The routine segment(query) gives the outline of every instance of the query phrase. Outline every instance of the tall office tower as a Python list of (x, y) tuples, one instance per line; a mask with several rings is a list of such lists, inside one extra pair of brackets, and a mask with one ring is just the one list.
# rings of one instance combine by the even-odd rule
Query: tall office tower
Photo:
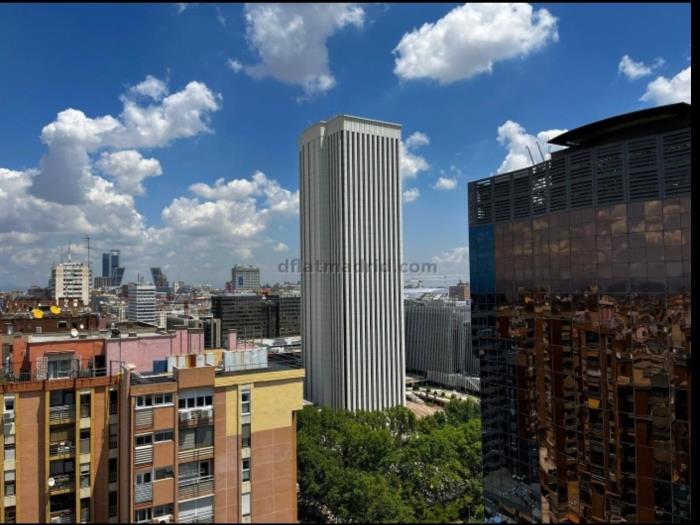
[(224, 334), (231, 330), (235, 330), (239, 338), (245, 340), (259, 338), (271, 338), (292, 336), (300, 334), (300, 296), (270, 296), (266, 298), (255, 295), (243, 295), (232, 294), (211, 296), (211, 313), (213, 317), (220, 321), (220, 333)]
[(168, 280), (166, 276), (162, 271), (160, 267), (151, 267), (151, 272), (154, 284), (158, 292), (164, 292), (168, 293), (171, 291)]
[(124, 268), (119, 266), (120, 258), (120, 250), (111, 250), (110, 252), (102, 254), (102, 277), (105, 278), (100, 281), (101, 285), (110, 286), (120, 286), (124, 271)]
[(550, 143), (568, 147), (541, 164), (469, 183), (469, 202), (473, 343), (482, 356), (481, 370), (484, 488), (487, 517), (552, 522), (672, 522), (690, 520), (690, 485), (691, 217), (691, 113), (689, 104), (674, 104), (617, 116), (580, 127), (552, 139)]
[(143, 322), (151, 324), (156, 324), (156, 287), (152, 285), (130, 283), (128, 286), (128, 303), (127, 316), (128, 320), (138, 322)]
[(236, 265), (231, 269), (232, 281), (232, 286), (234, 291), (258, 291), (260, 287), (260, 272), (259, 267), (251, 266), (246, 266)]
[(302, 332), (304, 365), (307, 372), (305, 387), (307, 399), (322, 405), (353, 410), (378, 410), (403, 404), (405, 365), (401, 263), (402, 259), (402, 200), (399, 164), (400, 125), (342, 115), (327, 122), (321, 122), (305, 130), (299, 140), (301, 227), (302, 296)]
[(102, 256), (102, 277), (111, 277), (111, 263), (110, 254), (108, 253), (103, 253)]
[(111, 285), (115, 287), (121, 286), (122, 281), (125, 270), (125, 268), (123, 267), (117, 267), (113, 269), (111, 280)]
[(87, 263), (70, 261), (60, 263), (53, 266), (49, 286), (52, 290), (53, 298), (62, 306), (66, 300), (81, 300), (83, 305), (89, 305), (90, 297), (91, 271)]
[[(418, 299), (406, 299), (404, 304), (406, 320), (405, 327), (406, 370), (426, 376), (429, 380), (450, 386), (459, 386), (457, 376), (472, 377), (479, 375), (479, 357), (473, 353), (471, 342), (471, 320), (470, 307), (466, 301), (437, 298), (424, 300)], [(460, 382), (466, 386), (466, 381)]]

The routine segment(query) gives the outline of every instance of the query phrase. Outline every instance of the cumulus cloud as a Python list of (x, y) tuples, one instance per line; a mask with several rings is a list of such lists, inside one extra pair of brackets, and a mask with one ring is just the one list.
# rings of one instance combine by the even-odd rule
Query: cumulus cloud
[(444, 177), (440, 176), (434, 187), (434, 188), (440, 190), (453, 190), (457, 187), (458, 183), (456, 176), (451, 178), (449, 177)]
[(283, 252), (288, 250), (288, 245), (282, 242), (278, 242), (273, 248), (273, 251), (276, 252)]
[(145, 178), (159, 176), (162, 174), (162, 169), (159, 161), (154, 158), (143, 158), (139, 152), (134, 150), (125, 150), (112, 153), (103, 152), (96, 165), (103, 173), (116, 179), (116, 184), (118, 188), (132, 195), (144, 195), (146, 190), (141, 183)]
[(335, 85), (336, 81), (330, 69), (326, 42), (333, 34), (347, 26), (363, 27), (365, 11), (359, 5), (348, 3), (344, 4), (245, 4), (246, 34), (249, 45), (260, 57), (261, 62), (253, 65), (242, 65), (236, 59), (228, 64), (235, 71), (242, 70), (254, 78), (271, 77), (288, 84), (301, 86), (307, 96), (332, 89)]
[(243, 66), (238, 60), (234, 59), (228, 59), (227, 64), (234, 72), (238, 72), (242, 70)]
[[(93, 118), (87, 116), (82, 111), (70, 108), (60, 112), (55, 121), (44, 127), (40, 138), (47, 147), (31, 190), (35, 196), (63, 204), (80, 204), (85, 202), (85, 191), (91, 184), (91, 156), (100, 150), (115, 149), (133, 149), (163, 147), (178, 139), (187, 138), (210, 131), (208, 126), (211, 113), (221, 108), (221, 95), (215, 94), (203, 83), (192, 81), (182, 90), (164, 97), (167, 87), (159, 80), (150, 76), (121, 96), (123, 110), (118, 119), (110, 115)], [(142, 105), (136, 98), (147, 98), (155, 102)]]
[(641, 61), (638, 62), (633, 60), (629, 55), (624, 55), (618, 65), (618, 73), (625, 75), (628, 79), (633, 80), (652, 74), (653, 70), (659, 67), (664, 63), (663, 59), (657, 58), (650, 66)]
[(439, 264), (457, 264), (469, 261), (469, 251), (468, 247), (460, 246), (447, 251), (440, 254), (432, 257), (432, 262)]
[(405, 190), (403, 193), (403, 198), (404, 202), (409, 203), (416, 201), (420, 196), (420, 192), (418, 188), (412, 188)]
[(522, 126), (516, 122), (509, 120), (498, 128), (498, 142), (506, 147), (508, 151), (506, 156), (498, 170), (498, 174), (524, 168), (531, 166), (532, 162), (528, 153), (528, 147), (536, 163), (541, 160), (537, 144), (539, 144), (545, 159), (549, 159), (551, 152), (564, 148), (560, 146), (547, 144), (550, 139), (567, 131), (555, 129), (538, 132), (536, 136), (528, 134)]
[(415, 132), (405, 140), (400, 142), (399, 147), (399, 155), (400, 173), (403, 178), (415, 178), (420, 172), (428, 170), (430, 166), (424, 157), (416, 154), (414, 150), (429, 143), (429, 139), (427, 135), (421, 132)]
[(524, 57), (552, 42), (558, 42), (557, 19), (545, 9), (534, 10), (530, 4), (522, 3), (486, 4), (468, 3), (452, 10), (437, 22), (424, 24), (419, 28), (405, 34), (392, 52), (396, 55), (394, 73), (403, 80), (424, 79), (436, 80), (441, 84), (447, 84), (472, 77), (482, 73), (490, 73), (495, 62), (517, 57)]
[(647, 89), (640, 101), (647, 102), (657, 106), (679, 102), (684, 102), (691, 103), (691, 67), (689, 66), (670, 79), (660, 76), (648, 84)]

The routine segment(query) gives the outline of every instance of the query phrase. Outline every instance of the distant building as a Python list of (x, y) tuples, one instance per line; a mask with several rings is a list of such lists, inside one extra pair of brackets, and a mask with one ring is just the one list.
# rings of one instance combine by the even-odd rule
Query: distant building
[(449, 298), (461, 301), (465, 301), (470, 300), (470, 291), (468, 283), (463, 283), (461, 280), (457, 285), (449, 286)]
[(87, 263), (81, 262), (73, 262), (69, 261), (60, 263), (53, 266), (50, 281), (50, 287), (53, 291), (53, 297), (59, 305), (65, 304), (66, 299), (70, 302), (77, 301), (81, 301), (83, 305), (88, 305), (90, 300), (91, 271)]
[(102, 280), (99, 281), (100, 286), (98, 286), (97, 276), (96, 278), (95, 287), (99, 287), (120, 286), (125, 268), (120, 266), (120, 250), (111, 250), (110, 252), (102, 254)]
[(472, 352), (471, 337), (471, 312), (467, 302), (447, 299), (422, 300), (406, 299), (404, 307), (405, 311), (406, 349), (406, 368), (408, 372), (416, 373), (426, 376), (431, 372), (446, 376), (453, 374), (460, 374), (466, 376), (479, 376), (479, 357)]
[(251, 266), (246, 266), (236, 265), (231, 269), (232, 281), (232, 287), (233, 291), (258, 291), (260, 287), (260, 272), (259, 267)]
[(300, 223), (302, 278), (302, 332), (304, 365), (307, 373), (305, 387), (306, 398), (321, 405), (351, 410), (380, 410), (404, 404), (405, 363), (401, 264), (403, 255), (402, 236), (402, 199), (399, 154), (401, 135), (401, 125), (343, 115), (317, 123), (302, 132), (298, 144), (300, 179)]
[(127, 317), (129, 321), (142, 322), (156, 325), (156, 287), (153, 285), (129, 283), (128, 288), (128, 302)]
[(171, 293), (171, 291), (168, 280), (166, 276), (162, 271), (160, 267), (151, 267), (151, 272), (154, 284), (157, 292), (162, 293)]
[(254, 295), (233, 295), (211, 296), (211, 312), (213, 317), (220, 320), (222, 333), (235, 329), (240, 339), (271, 338), (291, 336), (300, 334), (300, 296), (269, 296), (265, 298)]
[(94, 289), (103, 289), (112, 287), (112, 277), (96, 276), (98, 277), (94, 277)]

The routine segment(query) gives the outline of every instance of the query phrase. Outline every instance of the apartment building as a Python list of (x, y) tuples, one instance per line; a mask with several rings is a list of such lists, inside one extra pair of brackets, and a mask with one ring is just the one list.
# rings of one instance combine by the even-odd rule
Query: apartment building
[(550, 160), (528, 168), (469, 183), (469, 205), (473, 343), (481, 357), (481, 372), (484, 492), (487, 518), (502, 521), (567, 522), (683, 522), (691, 520), (690, 448), (691, 258), (691, 105), (680, 103), (621, 115), (574, 129), (549, 141), (568, 148), (553, 153)]
[[(202, 352), (201, 331), (183, 329), (169, 332), (95, 332), (76, 338), (63, 334), (14, 334), (3, 336), (3, 352), (12, 357), (1, 371), (5, 381), (0, 385), (4, 427), (2, 436), (3, 474), (0, 478), (0, 522), (74, 523), (109, 522), (296, 522), (296, 411), (302, 408), (303, 370), (267, 357), (267, 352), (257, 347), (234, 352), (219, 349)], [(229, 333), (229, 344), (235, 349), (235, 333)]]

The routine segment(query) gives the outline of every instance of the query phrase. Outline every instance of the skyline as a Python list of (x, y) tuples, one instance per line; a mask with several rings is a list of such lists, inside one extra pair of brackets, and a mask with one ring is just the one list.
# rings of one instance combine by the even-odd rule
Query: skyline
[[(2, 6), (0, 63), (7, 76), (0, 91), (0, 239), (0, 289), (45, 285), (61, 250), (72, 239), (74, 260), (85, 256), (81, 238), (90, 234), (93, 276), (98, 274), (99, 253), (121, 249), (126, 282), (158, 265), (173, 280), (223, 285), (233, 264), (258, 264), (262, 281), (297, 281), (297, 277), (275, 271), (278, 263), (299, 257), (297, 146), (298, 132), (313, 122), (348, 113), (403, 125), (404, 261), (433, 262), (455, 282), (468, 277), (467, 182), (529, 164), (526, 144), (538, 158), (534, 136), (547, 153), (546, 140), (562, 131), (614, 115), (690, 97), (689, 5), (574, 5), (520, 6), (440, 5), (222, 6), (162, 4), (158, 5)], [(496, 37), (491, 43), (478, 39), (479, 32), (454, 32), (466, 25), (482, 27)], [(426, 60), (439, 50), (442, 61)], [(647, 39), (652, 27), (659, 39)], [(35, 82), (37, 69), (45, 82)]]

